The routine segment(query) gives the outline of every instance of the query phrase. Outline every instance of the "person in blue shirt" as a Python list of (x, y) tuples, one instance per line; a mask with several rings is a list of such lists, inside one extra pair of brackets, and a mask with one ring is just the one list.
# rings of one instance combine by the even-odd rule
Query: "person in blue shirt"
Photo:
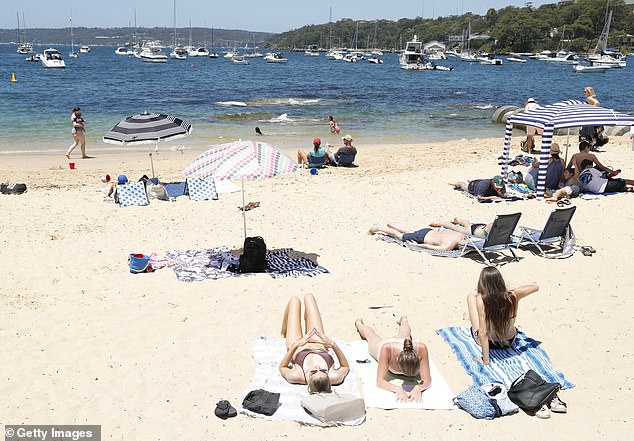
[(313, 150), (307, 153), (301, 149), (298, 150), (297, 155), (298, 164), (303, 167), (305, 165), (309, 167), (320, 167), (329, 163), (329, 159), (325, 150), (321, 146), (321, 142), (320, 138), (314, 138), (313, 143)]

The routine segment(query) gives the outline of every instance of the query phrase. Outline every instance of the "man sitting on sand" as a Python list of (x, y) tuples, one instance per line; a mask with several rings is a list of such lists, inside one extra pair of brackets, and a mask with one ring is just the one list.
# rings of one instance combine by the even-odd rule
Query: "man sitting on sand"
[(456, 189), (462, 190), (474, 196), (479, 200), (500, 200), (506, 198), (506, 194), (504, 182), (501, 176), (498, 175), (491, 179), (478, 179), (466, 182), (460, 181), (453, 183), (448, 183)]
[(606, 178), (603, 173), (596, 168), (594, 168), (592, 160), (587, 159), (581, 162), (581, 168), (582, 170), (578, 178), (580, 189), (585, 192), (599, 194), (617, 192), (634, 192), (634, 180), (629, 179), (611, 178)]
[(465, 240), (465, 235), (454, 231), (440, 231), (429, 228), (425, 228), (415, 231), (412, 229), (388, 224), (384, 227), (376, 225), (371, 228), (368, 233), (372, 234), (380, 233), (403, 241), (412, 243), (417, 246), (427, 249), (442, 251), (454, 250), (459, 248), (461, 241)]
[(580, 189), (578, 185), (576, 185), (577, 179), (575, 175), (575, 168), (569, 167), (563, 171), (564, 186), (560, 188), (550, 195), (546, 194), (547, 198), (545, 200), (546, 203), (551, 204), (556, 202), (563, 198), (573, 198), (578, 196), (580, 192)]
[(357, 153), (357, 149), (352, 144), (353, 139), (351, 135), (348, 134), (342, 138), (344, 145), (343, 147), (339, 148), (335, 154), (328, 153), (329, 160), (329, 164), (336, 166), (353, 167), (355, 158)]
[(582, 161), (587, 160), (592, 161), (594, 167), (600, 171), (610, 173), (616, 173), (611, 169), (602, 165), (600, 161), (597, 158), (595, 154), (591, 153), (591, 148), (590, 144), (586, 141), (581, 141), (579, 144), (579, 152), (572, 155), (568, 164), (568, 168), (572, 167), (576, 170), (577, 174), (574, 179), (573, 184), (577, 184), (577, 182), (579, 175), (583, 170), (581, 166)]

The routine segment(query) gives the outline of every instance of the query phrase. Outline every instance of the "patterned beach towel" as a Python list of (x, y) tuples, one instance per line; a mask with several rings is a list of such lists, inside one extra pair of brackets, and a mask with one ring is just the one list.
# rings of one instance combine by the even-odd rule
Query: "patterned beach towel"
[[(239, 258), (233, 255), (227, 246), (222, 246), (203, 250), (172, 250), (165, 252), (172, 263), (172, 267), (179, 281), (189, 282), (212, 279), (247, 276), (252, 275), (234, 273), (228, 270), (229, 265), (239, 265)], [(292, 249), (283, 249), (267, 251), (267, 273), (274, 278), (307, 276), (311, 277), (329, 272), (326, 268), (319, 265), (306, 258), (300, 257), (292, 257), (288, 254)]]
[(413, 251), (422, 252), (432, 255), (436, 256), (445, 257), (460, 257), (462, 254), (460, 250), (435, 250), (422, 248), (417, 246), (389, 236), (380, 234), (376, 236), (376, 240), (379, 240), (391, 243), (394, 243), (407, 248)]
[[(252, 412), (240, 406), (239, 411), (250, 416), (275, 421), (295, 421), (306, 425), (325, 426), (341, 425), (333, 423), (324, 423), (316, 419), (306, 412), (301, 405), (301, 398), (308, 394), (307, 386), (288, 383), (279, 372), (278, 365), (286, 352), (285, 339), (279, 338), (257, 337), (252, 342), (252, 356), (258, 365), (248, 388), (243, 394), (240, 403), (251, 390), (261, 389), (280, 394), (280, 406), (274, 414), (270, 416)], [(342, 384), (332, 388), (337, 392), (361, 396), (357, 382), (356, 366), (351, 365), (349, 373)], [(349, 349), (347, 344), (337, 339), (337, 343), (345, 354), (347, 359), (351, 360), (348, 356)], [(358, 425), (364, 422), (364, 417), (359, 420), (346, 422), (345, 425)]]
[(552, 364), (547, 354), (540, 346), (540, 342), (526, 336), (523, 332), (519, 331), (514, 343), (511, 347), (503, 349), (490, 349), (490, 355), (491, 363), (487, 366), (474, 359), (482, 354), (481, 349), (472, 338), (469, 327), (447, 327), (436, 331), (450, 346), (461, 364), (472, 378), (475, 385), (482, 385), (493, 382), (500, 382), (509, 387), (513, 381), (528, 370), (532, 369), (538, 373), (548, 382), (558, 382), (564, 389), (573, 388), (574, 384), (566, 380), (563, 373), (558, 372)]
[(524, 200), (531, 199), (529, 196), (518, 191), (513, 190), (510, 186), (507, 186), (507, 196), (505, 199), (493, 200), (488, 199), (484, 200), (480, 200), (475, 196), (466, 191), (461, 190), (460, 188), (453, 188), (462, 194), (467, 197), (475, 200), (480, 203), (490, 203), (513, 202), (519, 200)]

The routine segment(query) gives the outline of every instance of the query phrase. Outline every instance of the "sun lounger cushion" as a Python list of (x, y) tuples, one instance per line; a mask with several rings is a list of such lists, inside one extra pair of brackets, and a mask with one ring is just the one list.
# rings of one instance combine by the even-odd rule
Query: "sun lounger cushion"
[(116, 189), (117, 200), (118, 200), (120, 207), (135, 206), (144, 206), (150, 204), (146, 193), (145, 184), (142, 182), (136, 182), (136, 183), (124, 185), (118, 185)]
[(218, 195), (213, 177), (205, 179), (193, 178), (186, 178), (186, 194), (189, 194), (191, 200), (199, 201), (202, 200), (218, 200)]
[(341, 422), (358, 420), (365, 417), (365, 404), (363, 398), (358, 397), (351, 394), (341, 394), (334, 392), (332, 393), (317, 393), (304, 396), (301, 400), (302, 407), (311, 415), (323, 422)]

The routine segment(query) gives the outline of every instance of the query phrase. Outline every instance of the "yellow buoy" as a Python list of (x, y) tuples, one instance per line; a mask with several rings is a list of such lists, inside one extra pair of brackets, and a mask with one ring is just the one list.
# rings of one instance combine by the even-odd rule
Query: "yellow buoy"
[(16, 83), (17, 81), (16, 77), (14, 72), (12, 72), (11, 81), (12, 83)]

